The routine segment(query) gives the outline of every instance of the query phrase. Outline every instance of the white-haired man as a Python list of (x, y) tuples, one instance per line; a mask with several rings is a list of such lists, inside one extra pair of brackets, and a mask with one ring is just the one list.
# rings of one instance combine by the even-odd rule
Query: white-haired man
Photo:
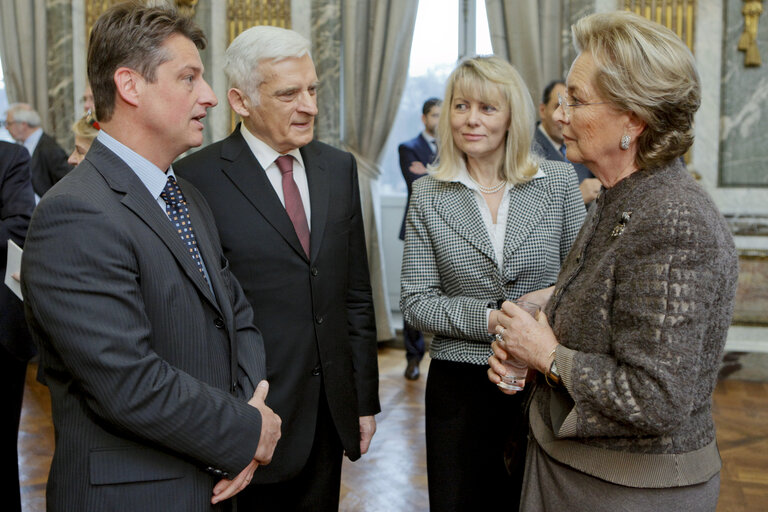
[(374, 415), (379, 412), (377, 354), (374, 317), (361, 213), (356, 164), (353, 156), (312, 139), (318, 82), (307, 40), (294, 31), (259, 25), (237, 36), (226, 52), (225, 70), (230, 82), (228, 102), (243, 121), (230, 136), (182, 160), (174, 167), (201, 190), (212, 208), (230, 268), (241, 283), (255, 313), (255, 322), (264, 335), (270, 393), (269, 404), (283, 419), (282, 437), (270, 465), (254, 472), (253, 484), (239, 496), (240, 510), (338, 510), (342, 453), (354, 460), (367, 450), (375, 429)]
[(12, 137), (27, 148), (31, 157), (29, 164), (33, 189), (38, 198), (43, 196), (49, 189), (69, 172), (73, 168), (67, 163), (68, 155), (51, 136), (42, 131), (40, 114), (28, 104), (22, 103), (14, 103), (7, 110), (5, 124)]

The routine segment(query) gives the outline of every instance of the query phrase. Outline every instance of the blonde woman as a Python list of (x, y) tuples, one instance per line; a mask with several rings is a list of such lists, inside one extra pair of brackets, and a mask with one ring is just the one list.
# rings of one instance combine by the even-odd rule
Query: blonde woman
[[(539, 161), (529, 152), (534, 128), (533, 105), (527, 88), (513, 67), (497, 57), (476, 57), (463, 61), (449, 77), (439, 127), (439, 158), (430, 175), (415, 182), (407, 216), (400, 305), (407, 323), (420, 330), (434, 333), (426, 394), (427, 465), (430, 508), (433, 512), (476, 509), (486, 504), (514, 511), (521, 483), (526, 426), (521, 410), (522, 398), (503, 395), (485, 376), (499, 314), (496, 307), (507, 299), (526, 298), (535, 302), (544, 289), (552, 285), (586, 215), (575, 172), (569, 163)], [(504, 448), (516, 426), (518, 434), (511, 442), (519, 448), (505, 469)]]
[(74, 134), (75, 147), (68, 159), (68, 163), (73, 166), (77, 166), (84, 158), (86, 154), (99, 132), (99, 125), (91, 111), (88, 111), (85, 115), (76, 121), (72, 126), (72, 130)]

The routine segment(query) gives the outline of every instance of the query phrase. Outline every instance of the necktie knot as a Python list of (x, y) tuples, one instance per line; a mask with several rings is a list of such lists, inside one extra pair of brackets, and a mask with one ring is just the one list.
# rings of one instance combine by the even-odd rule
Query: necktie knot
[(276, 160), (276, 164), (282, 175), (293, 172), (293, 157), (286, 155), (281, 155)]
[(206, 276), (198, 248), (194, 230), (189, 213), (188, 207), (180, 188), (173, 175), (169, 175), (165, 186), (160, 195), (161, 199), (166, 203), (166, 213), (200, 272), (207, 282), (209, 278)]
[(563, 142), (560, 147), (560, 152), (562, 155), (564, 160), (567, 161), (568, 161), (566, 154), (567, 150), (567, 148), (565, 144)]
[(180, 203), (186, 204), (180, 188), (173, 175), (170, 175), (163, 190), (160, 195), (164, 202), (168, 204), (176, 205)]

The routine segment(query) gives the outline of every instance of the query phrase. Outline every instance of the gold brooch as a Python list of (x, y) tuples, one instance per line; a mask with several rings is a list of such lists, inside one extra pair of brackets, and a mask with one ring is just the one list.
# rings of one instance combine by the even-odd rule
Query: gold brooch
[(611, 236), (613, 237), (617, 237), (622, 235), (627, 224), (631, 218), (632, 212), (623, 212), (621, 218), (619, 222), (613, 229)]

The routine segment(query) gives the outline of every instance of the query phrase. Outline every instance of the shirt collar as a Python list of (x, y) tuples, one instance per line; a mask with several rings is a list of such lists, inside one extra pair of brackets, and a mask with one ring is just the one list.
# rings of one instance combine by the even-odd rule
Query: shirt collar
[(41, 128), (37, 128), (35, 131), (30, 134), (24, 142), (23, 145), (29, 152), (30, 156), (33, 154), (36, 147), (39, 141), (42, 136), (43, 132)]
[[(466, 163), (462, 161), (460, 164), (459, 170), (455, 178), (449, 181), (460, 183), (472, 190), (480, 191), (480, 190), (476, 182), (470, 176), (466, 166)], [(539, 166), (536, 173), (531, 179), (534, 179), (546, 177), (545, 173)], [(514, 185), (510, 183), (506, 183), (505, 191), (513, 187)]]
[[(266, 143), (251, 133), (247, 128), (243, 122), (240, 127), (240, 131), (247, 144), (263, 169), (266, 170), (283, 153), (279, 153)], [(284, 154), (293, 156), (302, 168), (305, 168), (299, 148), (296, 148)]]
[(162, 170), (151, 162), (112, 137), (102, 129), (98, 133), (97, 140), (109, 149), (125, 162), (137, 176), (155, 199), (159, 198), (164, 189), (169, 175), (175, 177), (172, 167), (169, 166), (167, 172)]
[(538, 126), (538, 130), (544, 135), (554, 148), (559, 152), (562, 145), (563, 144), (559, 144), (552, 139), (543, 127), (544, 126), (540, 123)]

